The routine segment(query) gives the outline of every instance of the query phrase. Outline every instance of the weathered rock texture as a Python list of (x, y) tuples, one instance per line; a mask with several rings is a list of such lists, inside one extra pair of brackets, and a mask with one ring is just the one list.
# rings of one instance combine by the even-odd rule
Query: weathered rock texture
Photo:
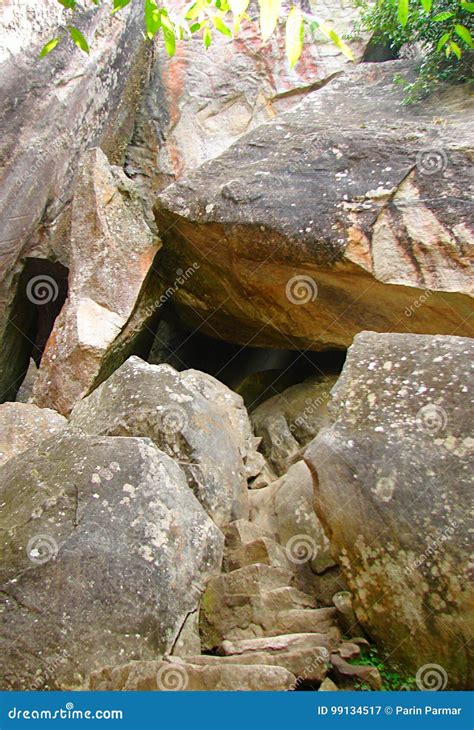
[(413, 108), (402, 105), (403, 93), (392, 81), (395, 73), (406, 69), (406, 62), (360, 65), (329, 83), (325, 88), (309, 95), (299, 106), (244, 136), (221, 156), (164, 190), (157, 199), (156, 216), (166, 244), (161, 269), (171, 279), (177, 266), (199, 265), (199, 271), (178, 290), (173, 301), (189, 326), (198, 326), (209, 334), (251, 346), (300, 347), (315, 349), (347, 347), (362, 329), (468, 334), (473, 280), (469, 277), (470, 205), (472, 191), (470, 101), (465, 89), (455, 87), (435, 100)]
[(11, 460), (1, 468), (0, 507), (0, 532), (1, 658), (1, 689), (50, 689), (81, 686), (89, 672), (111, 663), (120, 664), (132, 659), (154, 659), (171, 649), (187, 616), (197, 608), (206, 580), (220, 568), (224, 538), (189, 489), (181, 469), (148, 439), (88, 437), (72, 431), (44, 442), (39, 451), (31, 450)]
[(292, 386), (281, 393), (265, 401), (252, 412), (252, 421), (256, 435), (262, 437), (262, 451), (278, 475), (284, 475), (293, 461), (300, 455), (302, 448), (312, 440), (321, 428), (330, 425), (330, 419), (327, 410), (327, 405), (330, 399), (330, 391), (337, 380), (337, 376), (318, 376), (309, 379), (302, 383)]
[[(204, 54), (200, 37), (178, 45), (175, 56), (170, 60), (161, 44), (157, 49), (157, 58), (146, 95), (139, 111), (135, 133), (127, 154), (127, 172), (142, 182), (148, 190), (155, 192), (205, 161), (216, 157), (243, 134), (292, 106), (310, 91), (323, 85), (348, 64), (348, 59), (319, 32), (315, 32), (312, 41), (305, 46), (304, 54), (294, 70), (289, 72), (285, 53), (283, 28), (266, 44), (262, 43), (257, 23), (243, 23), (234, 41), (214, 32), (212, 46)], [(316, 3), (314, 11), (333, 20), (341, 34), (351, 30), (357, 12), (350, 2), (344, 3), (328, 0), (323, 7)], [(356, 60), (360, 59), (365, 48), (366, 38), (349, 42)], [(182, 9), (181, 0), (173, 0), (167, 6)]]
[(285, 549), (288, 559), (295, 569), (310, 566), (315, 572), (319, 573), (336, 564), (331, 555), (329, 542), (313, 507), (313, 491), (311, 474), (307, 466), (302, 460), (290, 467), (287, 474), (267, 487), (253, 491), (250, 495), (250, 519), (260, 528), (271, 533)]
[(42, 358), (39, 376), (34, 386), (33, 400), (39, 405), (52, 407), (65, 414), (99, 381), (121, 363), (149, 318), (147, 302), (153, 300), (153, 290), (157, 291), (151, 276), (153, 262), (158, 249), (158, 241), (145, 220), (141, 202), (132, 183), (119, 168), (110, 166), (104, 153), (97, 148), (84, 154), (79, 171), (72, 207), (69, 291), (68, 299), (55, 323)]
[(365, 332), (357, 336), (333, 395), (334, 426), (320, 433), (304, 454), (314, 473), (316, 507), (354, 596), (356, 615), (371, 636), (387, 649), (394, 661), (399, 661), (412, 673), (430, 662), (443, 666), (449, 690), (473, 687), (470, 638), (472, 634), (472, 542), (468, 517), (472, 499), (471, 480), (474, 443), (469, 409), (474, 341), (458, 337), (400, 335)]
[(67, 420), (56, 412), (49, 409), (41, 409), (34, 405), (19, 403), (5, 403), (0, 405), (0, 465), (4, 464), (9, 459), (38, 444), (64, 429), (67, 424)]
[[(220, 525), (232, 520), (248, 516), (247, 482), (241, 453), (247, 445), (232, 428), (232, 419), (236, 417), (233, 400), (230, 396), (228, 410), (214, 396), (208, 399), (203, 394), (209, 386), (209, 376), (193, 371), (179, 373), (168, 365), (152, 366), (133, 356), (89, 396), (76, 406), (71, 415), (71, 424), (90, 434), (124, 436), (146, 436), (151, 438), (157, 446), (180, 463), (187, 476), (188, 483), (210, 516)], [(224, 391), (226, 387), (216, 382), (213, 389)]]
[[(148, 66), (142, 40), (142, 10), (139, 3), (133, 3), (112, 20), (107, 6), (84, 11), (75, 21), (91, 43), (91, 53), (87, 56), (69, 41), (64, 42), (51, 55), (40, 61), (37, 56), (42, 45), (57, 34), (65, 10), (54, 0), (25, 0), (20, 4), (13, 0), (6, 0), (2, 5), (2, 48), (0, 52), (0, 85), (5, 103), (1, 120), (2, 156), (0, 218), (2, 222), (2, 235), (0, 245), (0, 269), (2, 273), (0, 285), (0, 392), (10, 389), (9, 398), (13, 396), (18, 384), (17, 379), (28, 367), (29, 345), (21, 334), (28, 329), (21, 312), (14, 312), (14, 322), (7, 322), (12, 315), (19, 276), (25, 257), (48, 257), (68, 263), (67, 234), (70, 199), (74, 184), (74, 174), (80, 155), (91, 146), (101, 146), (113, 164), (121, 163), (132, 131), (135, 109)], [(23, 371), (18, 365), (23, 359)]]

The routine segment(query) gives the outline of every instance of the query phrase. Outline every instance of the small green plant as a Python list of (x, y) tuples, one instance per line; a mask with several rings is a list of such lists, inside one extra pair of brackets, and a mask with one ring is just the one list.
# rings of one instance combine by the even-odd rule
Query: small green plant
[[(367, 653), (361, 657), (353, 660), (349, 663), (360, 665), (372, 666), (378, 670), (381, 676), (383, 684), (382, 691), (412, 691), (417, 689), (416, 681), (414, 677), (408, 676), (396, 665), (388, 665), (385, 659), (380, 656), (376, 647), (372, 647)], [(365, 683), (361, 683), (355, 688), (361, 690), (370, 690), (370, 687)]]
[(442, 82), (466, 82), (472, 79), (472, 14), (474, 10), (474, 3), (460, 0), (377, 0), (374, 4), (368, 0), (356, 0), (356, 4), (360, 11), (360, 17), (355, 26), (355, 32), (365, 31), (371, 33), (373, 42), (387, 47), (396, 55), (405, 44), (409, 43), (417, 47), (422, 56), (416, 80), (410, 82), (400, 76), (397, 81), (406, 88), (406, 103), (414, 102), (434, 91)]

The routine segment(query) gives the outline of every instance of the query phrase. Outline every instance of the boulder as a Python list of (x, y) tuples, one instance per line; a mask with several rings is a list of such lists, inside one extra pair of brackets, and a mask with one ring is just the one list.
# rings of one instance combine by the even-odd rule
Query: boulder
[[(213, 42), (205, 54), (202, 50), (202, 38), (197, 36), (177, 46), (175, 55), (170, 60), (161, 42), (156, 50), (156, 60), (147, 90), (138, 113), (136, 131), (127, 152), (127, 173), (135, 177), (151, 192), (155, 192), (205, 161), (216, 157), (241, 136), (255, 127), (294, 105), (307, 93), (321, 86), (348, 65), (349, 61), (334, 44), (317, 31), (312, 33), (311, 41), (306, 44), (301, 58), (295, 69), (289, 70), (285, 52), (284, 32), (280, 32), (263, 44), (257, 22), (243, 22), (236, 38), (232, 39), (218, 33), (213, 33)], [(326, 0), (323, 12), (320, 5), (314, 5), (314, 12), (332, 20), (341, 34), (350, 33), (358, 12), (350, 0), (342, 5), (336, 0)], [(368, 36), (349, 40), (355, 60), (361, 60)], [(182, 11), (180, 0), (170, 0), (167, 8)], [(312, 1), (306, 9), (311, 10)]]
[(324, 426), (330, 425), (330, 419), (327, 410), (327, 405), (330, 399), (330, 391), (337, 380), (337, 376), (315, 376), (302, 383), (294, 385), (262, 403), (252, 413), (252, 421), (256, 435), (262, 438), (261, 450), (279, 476), (285, 474), (293, 461), (300, 455), (302, 447), (309, 443)]
[(171, 650), (188, 615), (198, 608), (201, 593), (208, 578), (220, 569), (224, 538), (187, 486), (184, 475), (178, 465), (146, 438), (91, 437), (69, 430), (42, 443), (40, 450), (31, 449), (1, 466), (0, 489), (0, 591), (1, 595), (0, 686), (6, 690), (81, 688), (88, 674), (110, 662), (117, 665), (127, 660), (154, 659)]
[(304, 455), (314, 475), (316, 509), (354, 598), (355, 615), (369, 634), (407, 671), (414, 674), (429, 664), (438, 664), (441, 684), (449, 689), (468, 689), (473, 683), (469, 638), (472, 630), (471, 534), (468, 516), (472, 500), (471, 479), (473, 456), (472, 422), (468, 406), (472, 375), (473, 340), (454, 336), (427, 336), (362, 332), (355, 340), (333, 395), (332, 409), (335, 425), (319, 433)]
[[(179, 373), (168, 365), (152, 365), (132, 356), (114, 374), (74, 408), (69, 423), (91, 434), (118, 436), (148, 436), (156, 445), (180, 464), (185, 472), (190, 486), (209, 515), (221, 526), (230, 520), (248, 517), (248, 502), (245, 470), (241, 453), (245, 452), (246, 444), (232, 426), (232, 421), (228, 414), (229, 409), (214, 397), (214, 391), (220, 390), (217, 383), (213, 389), (213, 397), (209, 399), (202, 394), (209, 387), (208, 376), (195, 372)], [(195, 385), (202, 379), (201, 386)], [(237, 417), (233, 410), (233, 420)]]
[(469, 335), (473, 287), (469, 269), (472, 230), (470, 221), (472, 100), (464, 87), (450, 87), (434, 99), (410, 107), (403, 104), (404, 90), (393, 83), (395, 73), (410, 73), (409, 61), (357, 65), (306, 97), (299, 105), (245, 135), (217, 158), (205, 163), (160, 193), (154, 212), (164, 243), (160, 272), (166, 281), (172, 280), (177, 266), (199, 265), (199, 276), (190, 277), (172, 300), (186, 326), (225, 340), (251, 346), (318, 350), (348, 348), (357, 332), (365, 330)]
[(310, 470), (302, 460), (291, 466), (285, 475), (269, 486), (249, 492), (250, 504), (250, 518), (254, 525), (274, 536), (285, 549), (287, 558), (294, 571), (310, 566), (314, 572), (320, 573), (337, 564), (331, 554), (329, 541), (314, 510), (313, 484)]
[(170, 658), (168, 661), (139, 661), (116, 667), (106, 667), (90, 675), (90, 689), (95, 691), (99, 690), (114, 691), (120, 690), (165, 691), (287, 691), (293, 689), (296, 677), (284, 668), (279, 666), (256, 665), (200, 666)]
[(44, 441), (63, 430), (67, 424), (67, 420), (61, 415), (50, 409), (41, 409), (34, 405), (22, 403), (5, 403), (0, 405), (0, 466), (13, 457)]
[(78, 173), (72, 208), (69, 289), (67, 302), (55, 322), (41, 361), (40, 371), (33, 390), (33, 401), (40, 406), (50, 406), (67, 415), (74, 405), (126, 358), (128, 347), (135, 346), (137, 337), (150, 317), (143, 301), (153, 299), (152, 291), (155, 285), (150, 279), (154, 259), (158, 249), (158, 241), (146, 221), (141, 202), (132, 183), (118, 167), (110, 166), (104, 153), (99, 149), (92, 149), (84, 155)]
[(0, 251), (0, 391), (9, 400), (13, 400), (20, 376), (26, 371), (31, 347), (28, 316), (17, 298), (20, 273), (28, 256), (59, 261), (67, 267), (69, 258), (68, 230), (75, 171), (81, 154), (93, 145), (102, 147), (112, 164), (121, 164), (133, 129), (135, 112), (150, 62), (142, 36), (143, 12), (139, 4), (133, 3), (112, 19), (108, 7), (76, 11), (74, 22), (90, 42), (91, 53), (85, 54), (66, 38), (47, 58), (39, 60), (38, 55), (44, 43), (57, 35), (68, 13), (56, 0), (22, 0), (21, 4), (13, 0), (2, 2), (2, 46), (0, 50), (0, 85), (3, 107), (0, 131), (2, 150), (0, 217), (3, 223)]

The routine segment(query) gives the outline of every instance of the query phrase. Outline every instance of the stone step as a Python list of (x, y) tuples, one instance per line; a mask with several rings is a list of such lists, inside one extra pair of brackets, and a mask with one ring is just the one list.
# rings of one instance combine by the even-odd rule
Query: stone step
[(283, 587), (274, 589), (270, 591), (266, 591), (262, 593), (262, 597), (268, 609), (276, 612), (298, 608), (308, 608), (312, 609), (316, 608), (316, 599), (309, 595), (297, 589), (290, 586)]
[(200, 617), (200, 631), (203, 651), (213, 649), (226, 639), (234, 641), (292, 633), (326, 633), (332, 629), (337, 628), (334, 620), (335, 608), (309, 609), (298, 608), (278, 610), (278, 600), (287, 599), (284, 592), (277, 594), (273, 592), (261, 591), (252, 595), (241, 594), (217, 593), (215, 587), (212, 591), (208, 589), (201, 604)]
[(333, 633), (321, 634), (307, 633), (278, 635), (273, 637), (265, 637), (249, 640), (233, 641), (225, 640), (217, 649), (217, 655), (222, 656), (242, 656), (242, 662), (247, 655), (253, 653), (265, 652), (276, 654), (284, 652), (310, 649), (318, 647), (322, 647), (331, 651), (337, 651), (339, 643), (339, 633), (336, 629)]
[(228, 523), (221, 528), (225, 538), (225, 544), (226, 550), (233, 550), (238, 548), (245, 544), (250, 543), (260, 538), (267, 538), (274, 539), (274, 535), (266, 531), (248, 520), (240, 519), (232, 522)]
[(219, 666), (202, 664), (198, 665), (172, 657), (164, 661), (138, 661), (115, 667), (107, 667), (92, 673), (89, 679), (90, 690), (113, 691), (121, 690), (160, 691), (175, 691), (179, 690), (196, 691), (285, 691), (294, 689), (297, 683), (296, 677), (282, 666), (274, 666), (267, 664), (234, 665), (230, 664)]
[(338, 654), (334, 652), (331, 657), (332, 672), (338, 682), (344, 684), (344, 688), (351, 689), (355, 686), (362, 684), (367, 684), (373, 691), (381, 690), (382, 686), (382, 680), (379, 672), (375, 667), (366, 665), (353, 665), (348, 663)]
[(223, 565), (224, 571), (228, 572), (253, 564), (265, 564), (292, 572), (295, 566), (289, 558), (286, 550), (278, 543), (274, 540), (264, 537), (259, 537), (251, 542), (246, 543), (233, 550), (226, 551), (224, 558)]
[(329, 667), (330, 651), (324, 646), (314, 646), (309, 648), (293, 648), (288, 651), (274, 652), (250, 652), (243, 655), (215, 656), (203, 655), (185, 658), (187, 663), (195, 665), (222, 667), (252, 665), (280, 666), (293, 674), (297, 679), (297, 684), (304, 680), (322, 682), (326, 675)]
[(206, 592), (222, 594), (244, 594), (249, 596), (257, 594), (264, 590), (270, 591), (278, 588), (287, 587), (292, 584), (293, 575), (290, 571), (264, 564), (252, 564), (212, 578), (209, 582)]

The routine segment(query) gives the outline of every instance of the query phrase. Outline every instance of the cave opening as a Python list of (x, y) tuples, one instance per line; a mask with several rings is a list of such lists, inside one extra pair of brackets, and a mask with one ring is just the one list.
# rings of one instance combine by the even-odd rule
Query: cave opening
[(158, 324), (154, 341), (147, 359), (152, 364), (160, 364), (167, 363), (179, 371), (192, 368), (210, 374), (241, 395), (248, 409), (252, 410), (265, 400), (310, 377), (339, 374), (343, 367), (347, 350), (333, 350), (319, 351), (279, 349), (245, 346), (212, 337), (198, 330), (191, 331), (182, 323), (172, 305), (168, 304)]
[(29, 371), (39, 367), (46, 344), (58, 315), (66, 299), (68, 292), (68, 269), (58, 262), (32, 257), (26, 259), (20, 277), (9, 321), (5, 340), (8, 351), (2, 358), (6, 371), (3, 380), (6, 384), (1, 402), (16, 400), (18, 392)]

